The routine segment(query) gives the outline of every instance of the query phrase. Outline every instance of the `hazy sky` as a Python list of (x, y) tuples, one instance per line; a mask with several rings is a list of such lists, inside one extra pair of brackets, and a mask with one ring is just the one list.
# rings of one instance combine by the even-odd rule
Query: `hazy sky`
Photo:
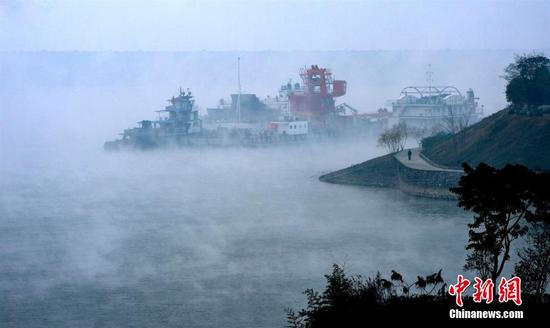
[(158, 0), (154, 1), (134, 0), (107, 1), (103, 0), (0, 0), (0, 50), (262, 50), (353, 50), (398, 49), (537, 49), (550, 47), (550, 1), (530, 1), (526, 0), (504, 1), (301, 1), (182, 1)]

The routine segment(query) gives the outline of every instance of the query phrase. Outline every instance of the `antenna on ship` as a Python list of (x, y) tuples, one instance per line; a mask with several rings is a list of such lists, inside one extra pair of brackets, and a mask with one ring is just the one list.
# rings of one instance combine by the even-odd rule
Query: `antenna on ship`
[[(428, 94), (432, 95), (431, 94), (432, 90), (433, 77), (433, 73), (432, 68), (430, 63), (428, 66), (428, 70), (426, 73), (426, 77), (428, 85)], [(433, 101), (433, 99), (430, 99), (430, 101)]]
[(237, 123), (240, 123), (241, 117), (241, 89), (240, 70), (240, 57), (238, 57), (237, 60), (237, 69), (238, 89), (238, 93), (236, 111), (236, 119)]
[(429, 90), (431, 90), (433, 81), (433, 73), (432, 68), (430, 63), (428, 66), (428, 71), (426, 73)]

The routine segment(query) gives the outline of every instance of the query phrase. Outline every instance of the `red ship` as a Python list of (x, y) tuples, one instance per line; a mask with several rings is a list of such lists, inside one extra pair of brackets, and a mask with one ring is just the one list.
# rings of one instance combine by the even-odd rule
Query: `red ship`
[(325, 121), (326, 117), (336, 113), (335, 103), (334, 98), (345, 95), (347, 85), (345, 80), (333, 80), (332, 74), (330, 70), (325, 68), (321, 68), (314, 64), (310, 68), (301, 68), (300, 73), (303, 83), (302, 88), (292, 90), (288, 95), (289, 103), (289, 108), (293, 115), (300, 118), (316, 121)]

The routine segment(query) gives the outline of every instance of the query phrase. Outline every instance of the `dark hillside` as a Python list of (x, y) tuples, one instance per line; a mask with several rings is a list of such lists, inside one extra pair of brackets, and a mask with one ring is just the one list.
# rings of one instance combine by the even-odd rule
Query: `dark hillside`
[(525, 165), (533, 169), (539, 168), (550, 171), (550, 115), (538, 116), (529, 116), (510, 113), (508, 110), (502, 110), (465, 129), (457, 135), (440, 135), (424, 139), (422, 147), (423, 154), (436, 163), (452, 167), (460, 167), (461, 163), (466, 162), (473, 166), (483, 162), (496, 167), (502, 167), (508, 163)]

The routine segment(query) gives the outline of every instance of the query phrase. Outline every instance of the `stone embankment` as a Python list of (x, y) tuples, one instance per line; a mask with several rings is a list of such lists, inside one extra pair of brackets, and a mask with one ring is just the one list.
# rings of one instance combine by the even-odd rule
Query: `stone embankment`
[(340, 170), (323, 175), (319, 179), (324, 182), (340, 184), (346, 184), (379, 187), (397, 188), (406, 193), (417, 196), (444, 199), (454, 199), (457, 197), (448, 189), (458, 185), (460, 178), (463, 174), (463, 171), (439, 166), (425, 158), (418, 149), (411, 149), (411, 159), (408, 158), (407, 150), (375, 158), (359, 164)]

